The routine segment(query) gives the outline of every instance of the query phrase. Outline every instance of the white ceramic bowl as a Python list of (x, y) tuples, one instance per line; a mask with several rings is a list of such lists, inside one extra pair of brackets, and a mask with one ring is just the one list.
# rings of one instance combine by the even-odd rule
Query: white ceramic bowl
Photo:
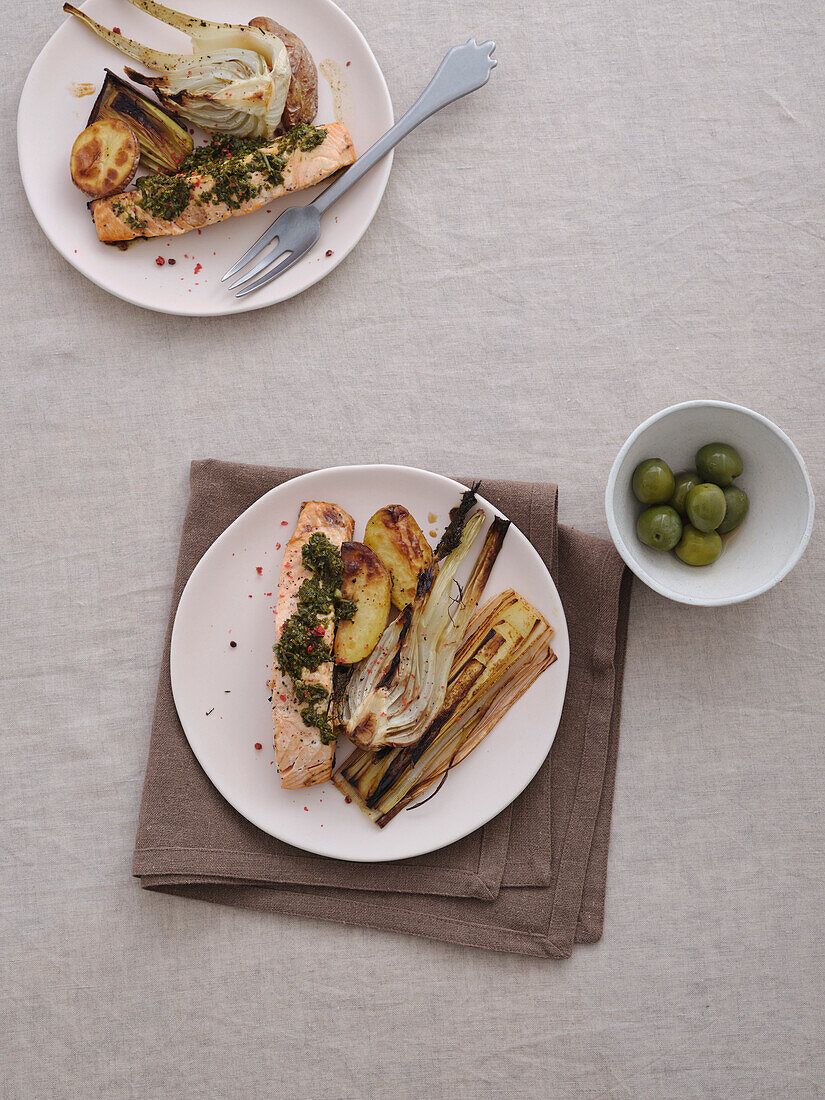
[[(606, 515), (613, 543), (628, 566), (646, 585), (668, 598), (685, 604), (711, 606), (743, 602), (766, 591), (788, 574), (800, 558), (810, 538), (814, 514), (814, 496), (803, 458), (787, 435), (765, 417), (742, 406), (711, 400), (697, 400), (671, 406), (649, 418), (632, 433), (615, 459), (608, 480), (605, 497)], [(725, 544), (721, 557), (709, 567), (690, 567), (673, 554), (656, 551), (643, 544), (636, 535), (636, 522), (643, 507), (636, 499), (630, 486), (635, 465), (652, 456), (664, 459), (676, 473), (694, 468), (694, 454), (703, 444), (723, 441), (735, 447), (743, 458), (744, 472), (735, 482), (748, 492), (751, 508), (741, 526), (723, 538)]]

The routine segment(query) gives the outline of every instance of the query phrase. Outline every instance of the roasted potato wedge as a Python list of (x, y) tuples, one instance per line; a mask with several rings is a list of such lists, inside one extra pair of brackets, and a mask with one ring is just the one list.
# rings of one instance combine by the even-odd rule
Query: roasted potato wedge
[(413, 601), (416, 593), (418, 573), (433, 561), (433, 552), (416, 520), (403, 505), (391, 505), (377, 511), (367, 523), (364, 541), (380, 558), (389, 571), (392, 585), (392, 603), (401, 610)]
[(275, 35), (280, 38), (286, 48), (290, 64), (292, 76), (281, 123), (282, 127), (287, 130), (301, 123), (311, 123), (316, 117), (318, 106), (318, 74), (313, 58), (305, 44), (299, 37), (275, 21), (267, 17), (254, 17), (249, 24)]
[(140, 149), (136, 135), (123, 121), (112, 119), (101, 119), (91, 124), (78, 136), (73, 145), (70, 160), (70, 171), (72, 180), (79, 189), (92, 198), (100, 198), (121, 192), (133, 179), (139, 163)]
[(340, 621), (335, 635), (334, 657), (337, 664), (354, 664), (371, 654), (386, 626), (391, 605), (391, 583), (389, 571), (376, 553), (361, 542), (343, 542), (341, 549), (343, 572), (342, 592), (344, 599), (355, 600), (357, 607), (354, 619)]

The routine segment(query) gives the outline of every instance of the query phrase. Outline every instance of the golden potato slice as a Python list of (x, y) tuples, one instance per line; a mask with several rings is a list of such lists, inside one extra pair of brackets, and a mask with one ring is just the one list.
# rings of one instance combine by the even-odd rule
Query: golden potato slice
[(355, 600), (357, 607), (354, 619), (340, 621), (335, 635), (334, 657), (337, 664), (354, 664), (371, 654), (386, 626), (391, 605), (391, 587), (390, 574), (378, 555), (365, 544), (357, 542), (343, 542), (341, 549), (343, 572), (342, 592), (344, 599)]
[(72, 180), (79, 189), (92, 198), (100, 198), (121, 192), (133, 179), (139, 163), (140, 149), (136, 135), (123, 121), (112, 119), (101, 119), (88, 126), (75, 141), (71, 151), (70, 170)]
[(433, 552), (416, 520), (403, 505), (390, 505), (377, 511), (367, 523), (364, 539), (365, 544), (376, 552), (390, 573), (392, 588), (392, 603), (401, 610), (413, 601), (416, 593), (418, 573), (432, 562)]

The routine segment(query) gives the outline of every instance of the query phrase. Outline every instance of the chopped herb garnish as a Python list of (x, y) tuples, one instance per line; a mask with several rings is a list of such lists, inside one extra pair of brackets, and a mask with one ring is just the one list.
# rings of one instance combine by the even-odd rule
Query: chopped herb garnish
[(345, 620), (349, 621), (353, 619), (357, 610), (357, 602), (354, 600), (339, 598), (336, 600), (335, 613), (336, 621)]
[(168, 177), (157, 174), (151, 174), (136, 180), (136, 187), (140, 197), (139, 202), (142, 209), (155, 216), (172, 222), (183, 213), (190, 201), (190, 183), (184, 176), (178, 175)]
[(302, 549), (302, 561), (305, 567), (311, 570), (323, 585), (333, 590), (340, 589), (343, 575), (343, 566), (340, 552), (321, 532), (314, 532)]
[(133, 209), (124, 202), (113, 204), (113, 210), (116, 216), (137, 232), (141, 232), (145, 227), (146, 223), (138, 218), (135, 214)]
[(304, 680), (304, 672), (315, 672), (320, 666), (332, 660), (332, 650), (324, 638), (331, 621), (354, 617), (356, 602), (343, 599), (341, 593), (343, 570), (340, 551), (321, 532), (314, 532), (302, 549), (302, 563), (312, 574), (303, 580), (298, 592), (296, 610), (284, 624), (279, 641), (273, 647), (279, 668), (291, 678), (304, 725), (318, 729), (322, 742), (328, 744), (335, 740), (330, 714), (332, 700), (329, 690), (322, 684)]
[[(167, 221), (177, 220), (191, 202), (203, 205), (225, 205), (231, 209), (237, 209), (254, 199), (265, 190), (281, 186), (289, 156), (296, 150), (308, 152), (321, 145), (328, 133), (325, 129), (306, 124), (300, 124), (278, 139), (246, 138), (222, 134), (214, 135), (207, 144), (193, 150), (184, 157), (174, 175), (152, 173), (136, 180), (139, 205), (147, 213)], [(146, 224), (122, 203), (113, 207), (116, 215), (137, 231), (144, 229)], [(200, 182), (204, 185), (196, 195), (192, 188)], [(202, 174), (202, 181), (194, 181), (190, 177), (197, 173)]]
[(327, 131), (322, 128), (317, 128), (305, 122), (292, 128), (279, 142), (278, 154), (291, 152), (297, 149), (306, 152), (311, 151), (323, 142), (327, 135)]
[(302, 720), (307, 727), (314, 727), (318, 729), (323, 743), (330, 743), (335, 737), (329, 715), (329, 706), (330, 692), (320, 684), (299, 682), (295, 687), (296, 697), (302, 706), (300, 713)]

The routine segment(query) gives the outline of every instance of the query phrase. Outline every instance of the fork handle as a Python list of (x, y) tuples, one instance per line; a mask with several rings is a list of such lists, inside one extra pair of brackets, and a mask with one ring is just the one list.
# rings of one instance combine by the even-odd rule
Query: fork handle
[(430, 82), (417, 100), (401, 118), (311, 204), (322, 214), (422, 122), (449, 104), (486, 85), (491, 70), (497, 63), (488, 56), (495, 47), (493, 42), (486, 42), (479, 46), (473, 38), (463, 45), (454, 47), (448, 51)]

